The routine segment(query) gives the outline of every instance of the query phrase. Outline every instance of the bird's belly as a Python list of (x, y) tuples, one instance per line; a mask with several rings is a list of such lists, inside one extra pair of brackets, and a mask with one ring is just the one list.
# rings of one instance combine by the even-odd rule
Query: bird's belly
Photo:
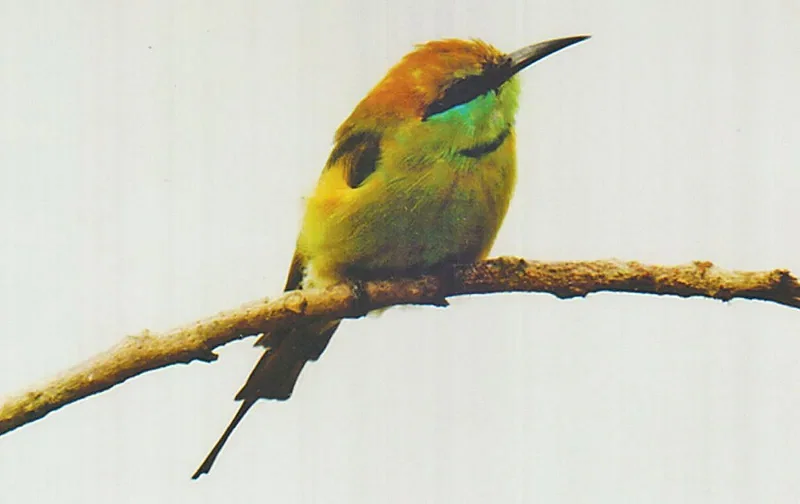
[(450, 169), (433, 170), (422, 180), (412, 183), (402, 178), (377, 181), (373, 186), (356, 189), (335, 203), (310, 200), (298, 246), (315, 276), (337, 280), (355, 275), (368, 277), (395, 274), (414, 273), (448, 262), (470, 262), (487, 255), (505, 214), (514, 185), (514, 168), (512, 160), (499, 166), (490, 166), (483, 170), (457, 173)]

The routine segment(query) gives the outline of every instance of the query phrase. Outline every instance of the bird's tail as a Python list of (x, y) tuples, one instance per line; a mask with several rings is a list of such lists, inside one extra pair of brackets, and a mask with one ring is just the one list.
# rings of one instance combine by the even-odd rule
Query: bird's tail
[(203, 474), (208, 473), (219, 453), (233, 431), (248, 411), (259, 398), (282, 400), (288, 399), (306, 362), (318, 359), (325, 349), (333, 334), (339, 325), (339, 321), (311, 325), (296, 331), (264, 335), (255, 344), (268, 347), (254, 368), (245, 384), (234, 399), (244, 401), (224, 432), (192, 477), (196, 479)]
[(209, 472), (214, 462), (222, 448), (233, 431), (248, 411), (257, 400), (254, 399), (244, 401), (234, 417), (222, 435), (211, 450), (200, 466), (192, 476), (192, 479), (196, 479)]

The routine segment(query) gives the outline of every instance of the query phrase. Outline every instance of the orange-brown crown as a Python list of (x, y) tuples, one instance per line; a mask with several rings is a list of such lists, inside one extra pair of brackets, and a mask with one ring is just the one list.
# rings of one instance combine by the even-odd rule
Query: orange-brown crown
[(440, 97), (449, 84), (468, 75), (481, 74), (488, 65), (500, 65), (508, 57), (489, 44), (479, 40), (446, 39), (420, 44), (411, 52), (402, 58), (370, 92), (359, 104), (337, 133), (337, 139), (352, 131), (358, 125), (371, 129), (413, 117), (422, 117), (426, 107)]

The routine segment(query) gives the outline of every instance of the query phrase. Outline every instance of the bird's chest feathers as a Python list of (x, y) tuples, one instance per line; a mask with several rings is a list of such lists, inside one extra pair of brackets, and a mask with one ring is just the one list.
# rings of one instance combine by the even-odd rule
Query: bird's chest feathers
[(359, 187), (320, 192), (309, 199), (306, 216), (298, 247), (320, 275), (335, 277), (347, 276), (347, 270), (403, 272), (409, 270), (428, 267), (445, 262), (470, 262), (487, 254), (506, 212), (515, 181), (514, 139), (511, 132), (492, 153), (476, 159), (461, 155), (456, 157), (439, 157), (425, 166), (392, 164), (410, 161), (385, 156), (379, 169)]
[(497, 107), (493, 92), (429, 118), (423, 130), (400, 131), (388, 142), (384, 161), (386, 192), (404, 202), (404, 218), (411, 223), (415, 223), (427, 233), (421, 240), (455, 249), (484, 240), (485, 236), (494, 236), (505, 212), (515, 181), (515, 151), (512, 127), (502, 109)]
[(428, 267), (445, 262), (470, 262), (487, 254), (506, 212), (515, 182), (515, 147), (512, 127), (503, 111), (496, 106), (494, 95), (490, 93), (485, 97), (453, 108), (406, 129), (402, 127), (382, 136), (377, 168), (356, 187), (347, 185), (346, 163), (338, 163), (324, 174), (315, 194), (308, 201), (307, 212), (298, 246), (314, 269), (329, 276), (347, 276), (346, 271), (356, 267), (361, 270), (402, 271)]

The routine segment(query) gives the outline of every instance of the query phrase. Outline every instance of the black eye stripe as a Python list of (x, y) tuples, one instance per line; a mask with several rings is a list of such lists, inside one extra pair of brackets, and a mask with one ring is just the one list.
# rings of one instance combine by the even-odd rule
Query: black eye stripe
[(432, 103), (426, 108), (423, 119), (426, 119), (431, 116), (445, 111), (451, 108), (468, 102), (490, 91), (491, 89), (483, 76), (473, 76), (456, 81), (448, 87), (442, 97)]
[(424, 111), (422, 120), (425, 120), (431, 116), (468, 102), (491, 91), (495, 91), (504, 83), (508, 64), (487, 66), (482, 73), (462, 78), (454, 81), (447, 87), (442, 96), (429, 105)]

